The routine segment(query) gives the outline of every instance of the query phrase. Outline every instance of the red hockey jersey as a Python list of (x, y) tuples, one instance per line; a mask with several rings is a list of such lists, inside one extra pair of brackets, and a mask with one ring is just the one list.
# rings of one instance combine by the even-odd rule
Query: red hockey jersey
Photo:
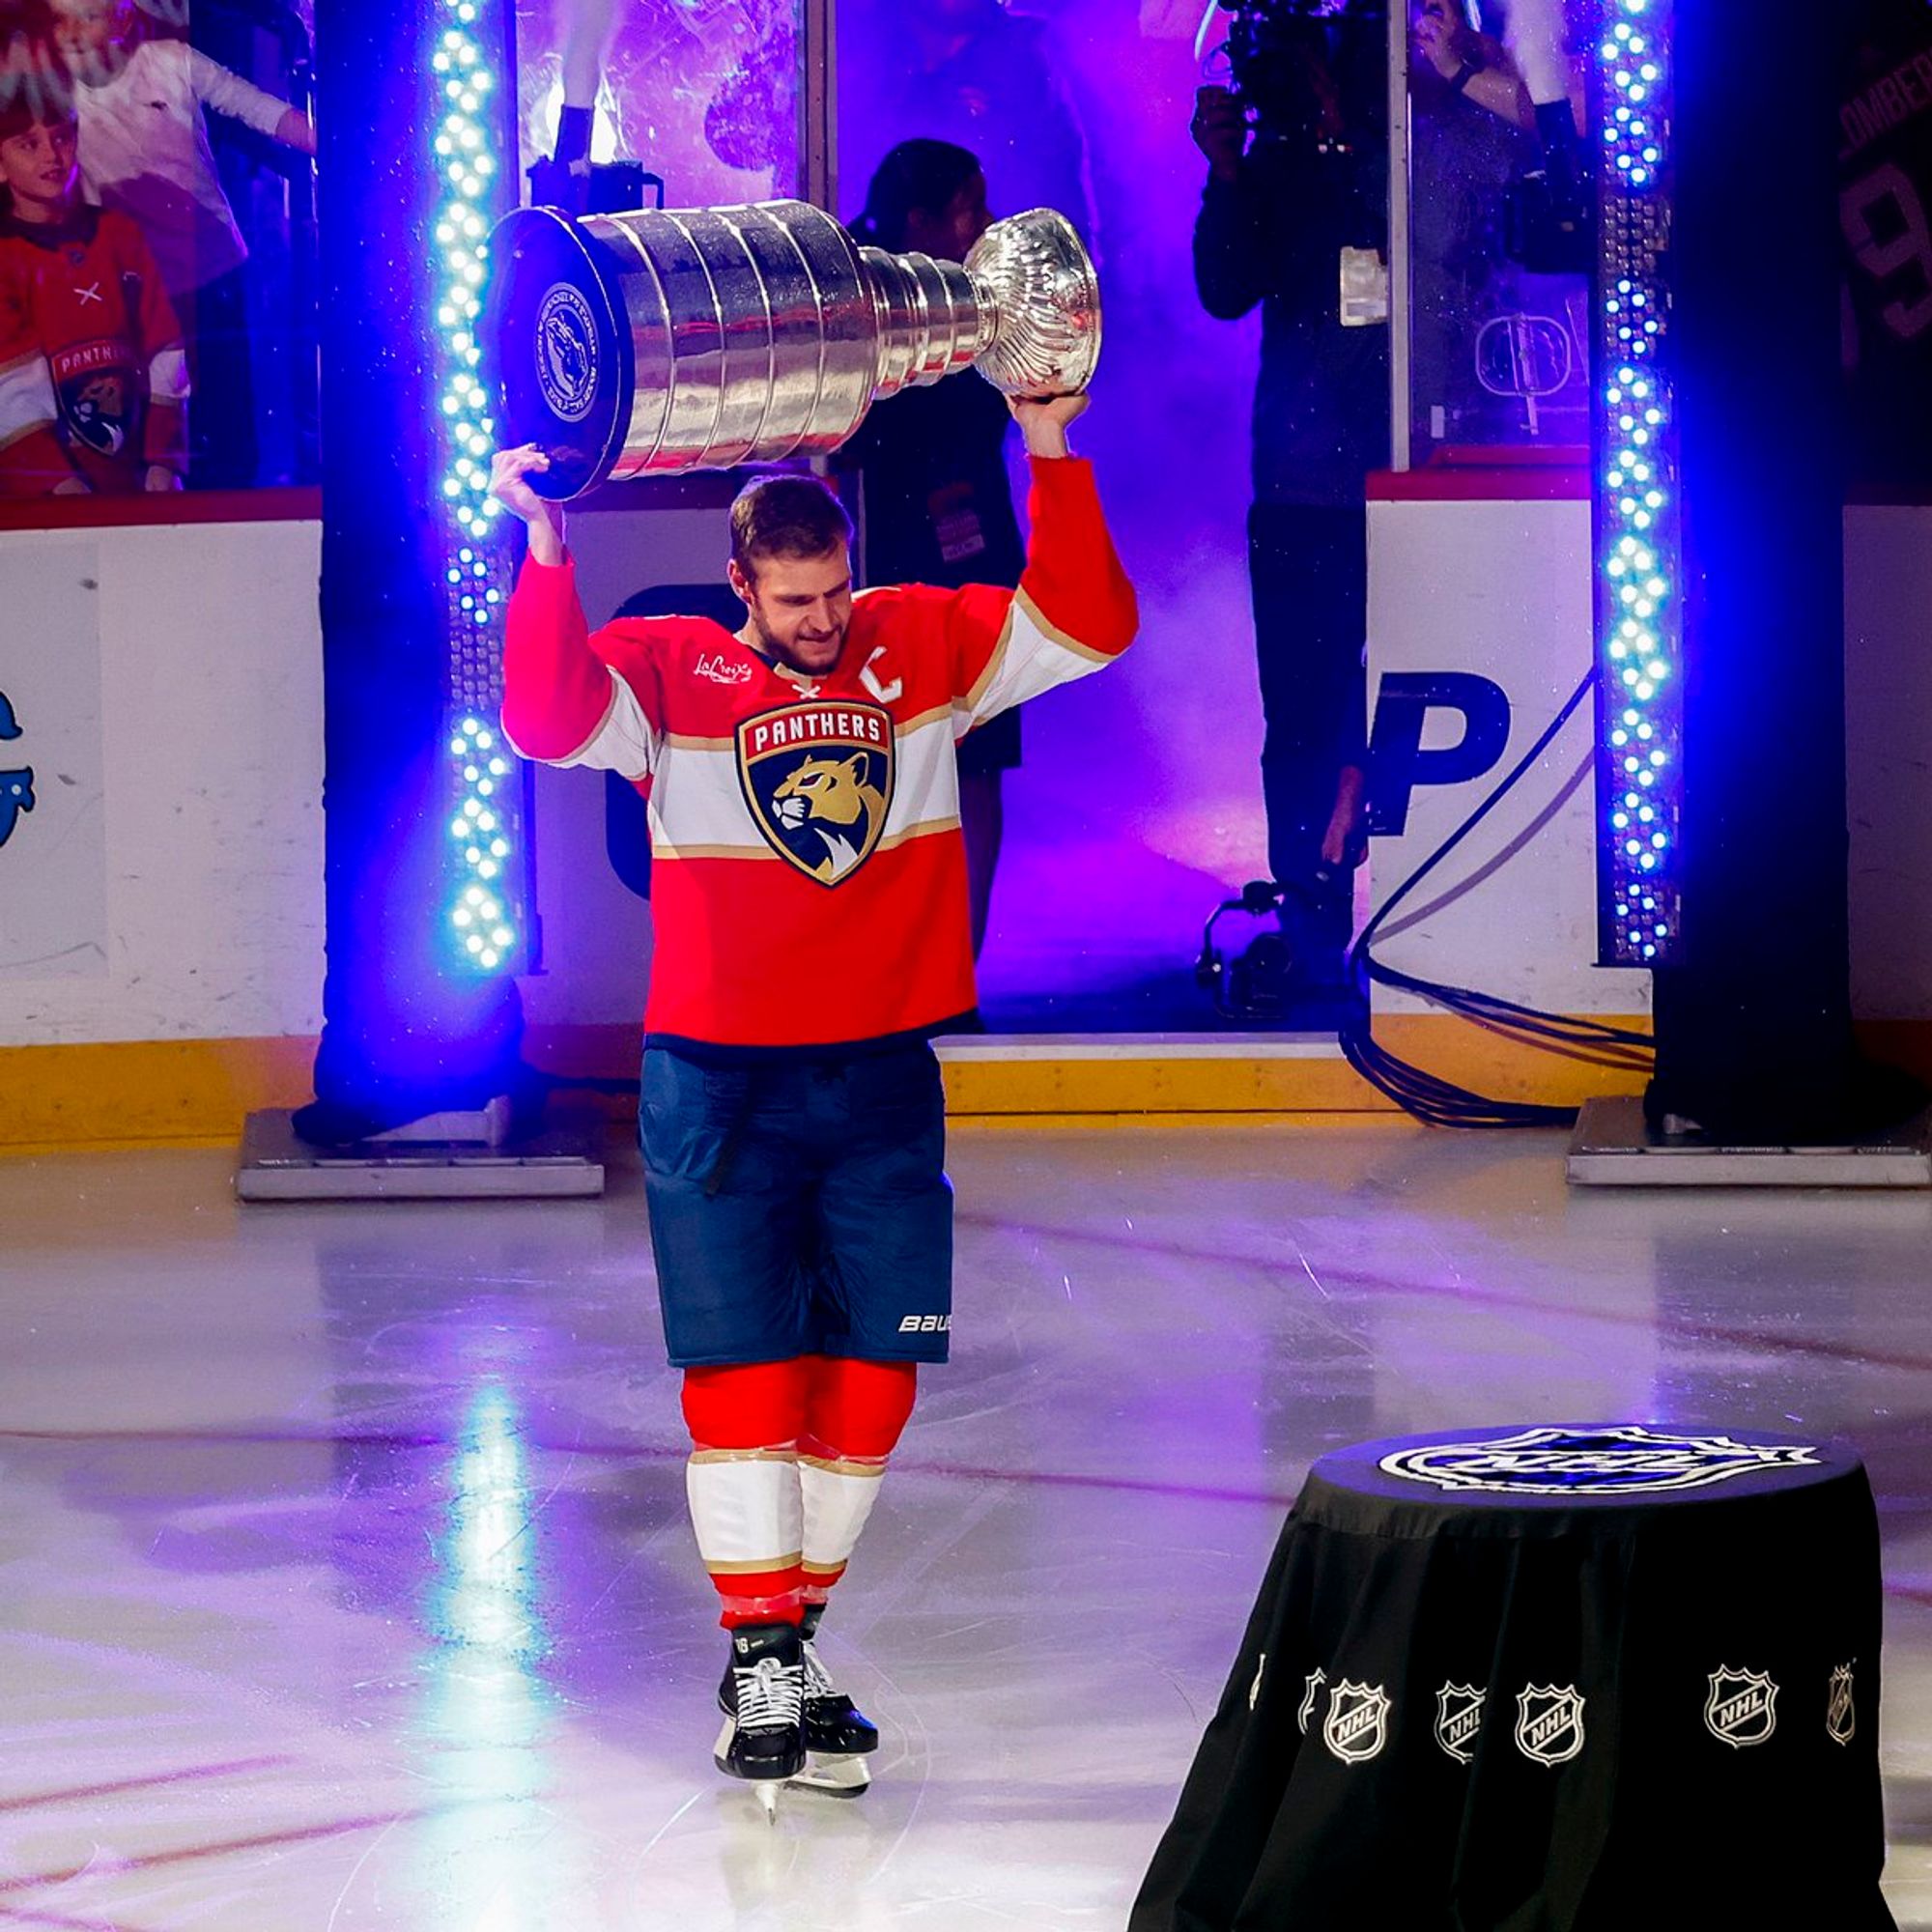
[(149, 466), (185, 469), (187, 378), (182, 332), (153, 259), (135, 222), (119, 212), (81, 206), (57, 228), (0, 218), (0, 495), (42, 495), (78, 474), (95, 492), (123, 494), (142, 490)]
[(502, 726), (522, 754), (547, 763), (611, 768), (649, 789), (656, 947), (645, 1021), (653, 1039), (747, 1048), (831, 1046), (936, 1030), (976, 1005), (954, 746), (977, 723), (1110, 662), (1137, 630), (1136, 601), (1106, 531), (1090, 464), (1069, 458), (1033, 463), (1032, 544), (1019, 588), (895, 586), (859, 592), (839, 661), (826, 677), (809, 680), (772, 663), (712, 621), (681, 618), (621, 620), (588, 635), (570, 566), (525, 565), (506, 615)]

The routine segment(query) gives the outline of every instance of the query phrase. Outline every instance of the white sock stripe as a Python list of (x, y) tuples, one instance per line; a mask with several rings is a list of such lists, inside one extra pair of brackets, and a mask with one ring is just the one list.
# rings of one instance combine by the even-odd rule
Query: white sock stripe
[(798, 1471), (791, 1460), (700, 1460), (694, 1456), (687, 1469), (687, 1491), (691, 1517), (701, 1558), (708, 1568), (763, 1566), (775, 1569), (788, 1567), (803, 1547), (803, 1501)]
[(803, 1551), (805, 1563), (819, 1571), (835, 1571), (849, 1560), (879, 1492), (881, 1468), (860, 1475), (838, 1473), (836, 1469), (808, 1460), (800, 1466), (800, 1485), (803, 1506)]

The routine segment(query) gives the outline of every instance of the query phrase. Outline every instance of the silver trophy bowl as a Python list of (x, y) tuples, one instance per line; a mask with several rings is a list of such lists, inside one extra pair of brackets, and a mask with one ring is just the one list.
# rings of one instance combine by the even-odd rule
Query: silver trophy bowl
[(860, 245), (832, 216), (805, 202), (787, 201), (711, 210), (645, 211), (573, 219), (552, 209), (518, 210), (497, 225), (491, 244), (495, 272), (486, 334), (502, 396), (500, 438), (506, 445), (536, 443), (552, 462), (528, 480), (547, 497), (564, 500), (605, 482), (768, 462), (831, 451), (854, 434), (874, 400), (972, 368), (1009, 396), (1077, 393), (1092, 382), (1102, 332), (1097, 276), (1077, 233), (1061, 214), (1039, 209), (993, 223), (962, 265)]

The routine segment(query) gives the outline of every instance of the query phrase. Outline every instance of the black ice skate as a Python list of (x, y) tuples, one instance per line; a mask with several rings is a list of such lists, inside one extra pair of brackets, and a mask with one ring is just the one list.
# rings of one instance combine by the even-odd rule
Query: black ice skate
[(725, 1775), (753, 1782), (769, 1818), (776, 1818), (778, 1788), (806, 1769), (807, 1755), (802, 1727), (804, 1686), (801, 1633), (794, 1625), (747, 1625), (732, 1632), (731, 1657), (720, 1689), (720, 1704), (726, 1717), (714, 1751), (715, 1762)]
[(878, 1748), (878, 1730), (837, 1686), (817, 1654), (814, 1639), (824, 1605), (815, 1604), (807, 1609), (803, 1630), (804, 1699), (804, 1734), (809, 1755), (808, 1767), (792, 1781), (838, 1796), (856, 1796), (868, 1786), (870, 1773), (865, 1757)]
[[(809, 1606), (801, 1636), (803, 1673), (802, 1726), (806, 1762), (784, 1780), (795, 1786), (841, 1797), (855, 1797), (867, 1788), (870, 1775), (864, 1758), (878, 1747), (878, 1730), (838, 1688), (818, 1657), (810, 1634), (816, 1629), (823, 1606)], [(739, 1666), (735, 1654), (720, 1685), (719, 1704), (726, 1716), (725, 1737), (731, 1732)], [(721, 1737), (719, 1763), (726, 1771), (724, 1738)]]

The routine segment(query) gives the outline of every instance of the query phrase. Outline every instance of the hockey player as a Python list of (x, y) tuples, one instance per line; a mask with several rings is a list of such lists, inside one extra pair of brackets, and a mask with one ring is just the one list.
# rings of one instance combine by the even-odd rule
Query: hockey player
[(181, 331), (143, 235), (128, 216), (81, 203), (77, 190), (75, 125), (71, 114), (21, 100), (0, 108), (0, 185), (8, 190), (0, 217), (0, 495), (114, 494), (179, 489), (185, 461), (186, 367)]
[(969, 1021), (975, 999), (954, 743), (981, 721), (1113, 660), (1134, 637), (1137, 606), (1104, 525), (1090, 465), (1069, 455), (1065, 434), (1085, 397), (1013, 403), (1033, 465), (1032, 542), (1019, 586), (851, 588), (850, 526), (835, 497), (810, 475), (765, 476), (734, 502), (727, 576), (747, 613), (736, 635), (703, 619), (629, 619), (587, 633), (557, 512), (526, 480), (548, 460), (526, 445), (495, 458), (494, 493), (529, 526), (529, 552), (506, 616), (503, 729), (526, 757), (611, 769), (649, 788), (655, 932), (639, 1123), (652, 1240), (669, 1360), (683, 1371), (691, 1520), (731, 1639), (717, 1763), (772, 1801), (780, 1779), (862, 1789), (878, 1734), (829, 1679), (812, 1642), (829, 1593), (845, 1570), (913, 1404), (918, 1364), (945, 1361), (951, 1322), (952, 1195), (943, 1171), (943, 1092), (930, 1038)]

